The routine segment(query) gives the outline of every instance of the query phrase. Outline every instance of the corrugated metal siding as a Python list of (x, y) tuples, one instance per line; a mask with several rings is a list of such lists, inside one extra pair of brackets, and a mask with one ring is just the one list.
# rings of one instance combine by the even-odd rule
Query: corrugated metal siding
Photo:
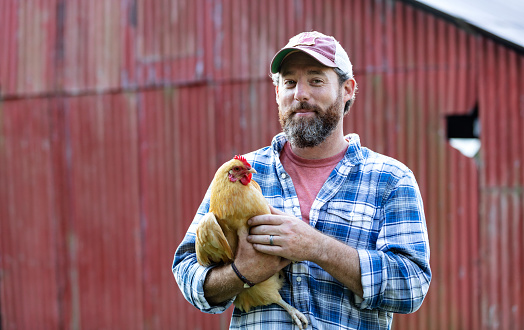
[[(59, 321), (59, 311), (57, 297), (57, 283), (53, 280), (61, 270), (56, 267), (58, 257), (55, 248), (55, 224), (52, 203), (52, 178), (50, 174), (52, 167), (50, 148), (50, 129), (48, 111), (50, 104), (48, 100), (13, 101), (8, 107), (0, 108), (2, 112), (1, 169), (1, 215), (0, 227), (1, 237), (0, 241), (1, 257), (1, 304), (2, 328), (55, 328)], [(32, 111), (37, 106), (43, 111)]]
[[(215, 317), (197, 311), (183, 299), (169, 270), (174, 250), (180, 242), (217, 167), (233, 155), (268, 145), (272, 136), (280, 130), (268, 66), (272, 56), (294, 33), (315, 29), (335, 35), (350, 53), (360, 90), (344, 130), (359, 133), (364, 145), (405, 162), (415, 173), (423, 195), (432, 250), (433, 283), (425, 303), (416, 314), (395, 316), (395, 329), (524, 329), (523, 309), (524, 221), (524, 108), (523, 55), (398, 0), (211, 1), (131, 0), (115, 1), (13, 0), (0, 2), (0, 325), (7, 329), (62, 328), (177, 328), (226, 329), (231, 312)], [(446, 142), (445, 115), (468, 113), (476, 103), (480, 109), (482, 147), (479, 159), (466, 158)]]
[(484, 170), (481, 175), (480, 206), (481, 218), (481, 275), (486, 287), (481, 297), (482, 324), (490, 328), (521, 328), (524, 324), (524, 301), (522, 293), (524, 289), (524, 244), (522, 238), (524, 231), (524, 164), (523, 160), (524, 142), (524, 81), (522, 77), (524, 70), (524, 61), (523, 56), (499, 46), (488, 40), (484, 40), (481, 45), (479, 68), (483, 70), (483, 74), (479, 92), (480, 107), (488, 111), (480, 111), (483, 139), (483, 160)]
[[(64, 100), (65, 123), (70, 145), (66, 146), (71, 211), (67, 226), (68, 252), (68, 267), (72, 275), (67, 284), (72, 293), (67, 299), (64, 308), (77, 307), (66, 314), (66, 325), (82, 324), (87, 321), (94, 328), (116, 327), (133, 328), (142, 321), (141, 307), (143, 298), (142, 290), (135, 290), (142, 286), (143, 280), (141, 252), (139, 193), (138, 179), (138, 161), (137, 120), (136, 111), (129, 106), (125, 94), (104, 94), (93, 96), (85, 96)], [(125, 311), (135, 311), (132, 315)]]

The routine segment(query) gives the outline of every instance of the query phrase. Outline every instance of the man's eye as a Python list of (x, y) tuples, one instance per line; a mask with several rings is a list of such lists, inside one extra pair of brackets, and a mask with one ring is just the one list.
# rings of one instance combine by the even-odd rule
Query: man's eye
[(288, 80), (284, 81), (284, 84), (287, 85), (294, 85), (295, 83), (295, 81), (291, 80)]

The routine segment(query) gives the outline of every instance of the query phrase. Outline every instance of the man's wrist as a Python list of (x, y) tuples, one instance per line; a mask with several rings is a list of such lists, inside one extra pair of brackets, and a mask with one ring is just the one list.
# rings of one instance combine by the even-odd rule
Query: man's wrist
[(247, 279), (246, 277), (242, 275), (233, 262), (232, 264), (231, 262), (231, 266), (233, 270), (237, 276), (244, 284), (244, 288), (249, 288), (254, 286), (255, 284)]
[(207, 301), (212, 305), (222, 304), (224, 302), (234, 297), (244, 290), (237, 276), (232, 274), (234, 272), (228, 263), (222, 266), (212, 268), (207, 275), (204, 284), (204, 295)]

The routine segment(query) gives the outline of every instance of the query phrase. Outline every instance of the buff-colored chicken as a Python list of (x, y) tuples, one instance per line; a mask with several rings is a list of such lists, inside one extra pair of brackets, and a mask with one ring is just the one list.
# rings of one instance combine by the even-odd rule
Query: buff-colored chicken
[[(223, 263), (227, 264), (233, 262), (238, 242), (239, 233), (248, 230), (247, 221), (253, 216), (265, 214), (269, 214), (270, 210), (267, 202), (262, 194), (260, 187), (252, 178), (252, 174), (256, 172), (246, 160), (240, 156), (236, 157), (222, 165), (216, 173), (211, 185), (211, 191), (209, 212), (202, 218), (196, 230), (196, 241), (195, 245), (198, 262), (202, 265), (207, 266), (214, 263)], [(236, 297), (234, 304), (241, 310), (248, 312), (251, 307), (275, 303), (283, 307), (291, 316), (300, 329), (306, 328), (308, 323), (305, 316), (282, 299), (279, 291), (283, 284), (283, 275), (280, 271), (265, 281), (244, 290)]]

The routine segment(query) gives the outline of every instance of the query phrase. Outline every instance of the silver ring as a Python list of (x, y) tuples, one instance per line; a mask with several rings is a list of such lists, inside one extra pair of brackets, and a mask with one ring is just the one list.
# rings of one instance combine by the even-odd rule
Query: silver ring
[(274, 244), (273, 237), (275, 236), (271, 235), (269, 237), (269, 242), (272, 247)]

